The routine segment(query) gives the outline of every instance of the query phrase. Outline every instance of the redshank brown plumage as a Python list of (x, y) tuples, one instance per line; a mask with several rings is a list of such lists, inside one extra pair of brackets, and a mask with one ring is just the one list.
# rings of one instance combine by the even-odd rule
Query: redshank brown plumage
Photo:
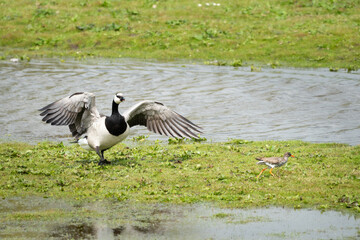
[(272, 176), (276, 176), (272, 173), (272, 169), (275, 167), (279, 167), (287, 163), (289, 157), (294, 157), (290, 152), (286, 152), (283, 157), (260, 157), (255, 159), (259, 161), (257, 164), (262, 165), (267, 165), (268, 167), (263, 169), (257, 177), (258, 179), (262, 173), (267, 169), (270, 169), (270, 173)]

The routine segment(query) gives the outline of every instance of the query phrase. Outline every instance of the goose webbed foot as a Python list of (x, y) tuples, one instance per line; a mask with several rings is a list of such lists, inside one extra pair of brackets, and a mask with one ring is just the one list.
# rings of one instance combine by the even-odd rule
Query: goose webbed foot
[(102, 166), (103, 165), (107, 165), (111, 164), (111, 162), (105, 159), (101, 159), (98, 164), (98, 165)]
[(104, 158), (104, 151), (106, 150), (102, 150), (100, 151), (99, 147), (96, 147), (95, 150), (98, 155), (99, 155), (100, 159), (99, 163), (97, 164), (100, 165), (107, 165), (111, 163), (112, 162), (110, 162)]

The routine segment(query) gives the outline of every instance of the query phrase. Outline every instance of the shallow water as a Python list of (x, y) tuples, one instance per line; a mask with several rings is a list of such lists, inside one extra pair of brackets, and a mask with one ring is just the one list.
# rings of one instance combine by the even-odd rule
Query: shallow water
[(60, 200), (36, 198), (12, 198), (0, 200), (0, 209), (1, 225), (0, 238), (41, 239), (105, 239), (341, 239), (348, 238), (355, 239), (360, 237), (360, 219), (350, 215), (334, 211), (321, 212), (317, 210), (302, 209), (298, 210), (277, 207), (254, 209), (223, 209), (209, 205), (198, 204), (192, 205), (148, 204), (135, 204), (103, 201), (85, 204), (81, 205)]
[[(12, 63), (0, 60), (0, 98), (1, 106), (0, 119), (1, 125), (0, 138), (34, 142), (46, 139), (53, 140), (68, 140), (68, 131), (66, 127), (54, 127), (43, 124), (37, 110), (47, 104), (72, 93), (80, 91), (94, 92), (97, 96), (97, 104), (99, 111), (105, 114), (110, 113), (113, 94), (118, 91), (125, 93), (126, 101), (120, 105), (120, 111), (123, 111), (139, 101), (146, 99), (160, 101), (204, 128), (204, 136), (213, 141), (227, 141), (230, 137), (251, 140), (287, 140), (294, 139), (315, 142), (337, 142), (355, 145), (360, 143), (360, 72), (347, 73), (343, 72), (331, 72), (327, 69), (264, 69), (260, 72), (251, 72), (249, 68), (222, 67), (191, 64), (150, 62), (131, 60), (95, 60), (79, 61), (67, 60), (63, 63), (58, 59), (42, 59), (29, 62)], [(147, 130), (140, 127), (133, 134), (149, 135)], [(150, 139), (167, 139), (151, 134)]]

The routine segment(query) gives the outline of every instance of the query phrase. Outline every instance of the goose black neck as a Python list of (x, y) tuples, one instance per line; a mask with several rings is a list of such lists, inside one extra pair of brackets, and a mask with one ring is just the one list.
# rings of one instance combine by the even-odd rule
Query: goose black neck
[(118, 105), (120, 104), (118, 104), (114, 101), (113, 100), (112, 107), (112, 115), (118, 115), (119, 114), (118, 109)]
[(110, 134), (115, 135), (113, 136), (118, 136), (124, 133), (126, 130), (128, 126), (124, 118), (118, 111), (118, 104), (113, 101), (112, 108), (112, 115), (110, 116), (105, 118), (105, 125)]

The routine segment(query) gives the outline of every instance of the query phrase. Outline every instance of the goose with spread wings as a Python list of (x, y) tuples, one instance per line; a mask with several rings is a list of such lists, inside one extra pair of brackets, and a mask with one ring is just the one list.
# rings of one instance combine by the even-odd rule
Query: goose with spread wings
[(99, 164), (101, 165), (110, 163), (104, 157), (104, 151), (124, 140), (129, 134), (130, 128), (139, 125), (145, 126), (149, 130), (158, 134), (178, 138), (198, 138), (197, 134), (201, 133), (201, 128), (189, 120), (159, 102), (145, 100), (136, 104), (122, 114), (119, 113), (118, 108), (119, 104), (125, 100), (123, 94), (117, 93), (114, 97), (112, 103), (112, 112), (110, 116), (101, 115), (98, 111), (95, 105), (95, 94), (87, 92), (78, 92), (54, 102), (40, 109), (43, 121), (52, 125), (67, 125), (73, 136), (81, 146), (90, 150), (95, 150), (100, 158)]

